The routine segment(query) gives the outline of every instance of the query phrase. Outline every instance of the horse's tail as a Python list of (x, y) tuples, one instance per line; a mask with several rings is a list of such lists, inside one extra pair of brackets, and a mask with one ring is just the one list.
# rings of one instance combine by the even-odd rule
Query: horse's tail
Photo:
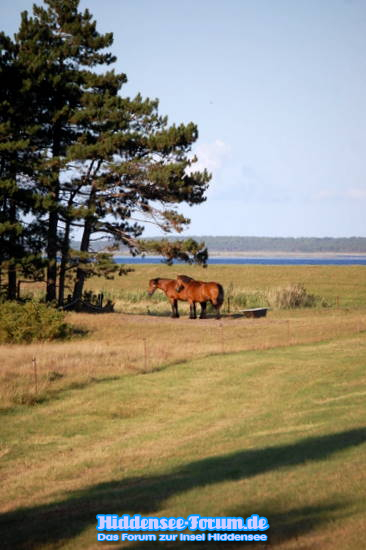
[(221, 284), (217, 283), (218, 291), (218, 295), (216, 301), (217, 301), (216, 305), (219, 307), (221, 307), (224, 301), (224, 290)]

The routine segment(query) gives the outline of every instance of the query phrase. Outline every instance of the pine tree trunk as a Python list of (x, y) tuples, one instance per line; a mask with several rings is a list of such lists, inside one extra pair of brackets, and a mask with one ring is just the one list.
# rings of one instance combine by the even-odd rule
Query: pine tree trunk
[(66, 222), (65, 231), (62, 248), (61, 255), (60, 271), (59, 278), (59, 289), (58, 304), (61, 308), (64, 304), (65, 284), (67, 262), (70, 248), (69, 244), (70, 230), (71, 223), (68, 219)]
[[(16, 265), (15, 261), (10, 260), (8, 267), (8, 279), (7, 298), (10, 300), (15, 300), (17, 296), (17, 284)], [(10, 202), (9, 215), (9, 220), (12, 224), (16, 224), (16, 207), (15, 200), (11, 198)], [(15, 249), (16, 242), (16, 237), (15, 230), (10, 231), (9, 248), (9, 252)]]
[(47, 284), (46, 301), (49, 302), (56, 300), (57, 276), (57, 253), (58, 249), (57, 236), (58, 219), (58, 215), (57, 211), (51, 211), (49, 217), (48, 235), (47, 254), (48, 261), (47, 274)]
[[(92, 233), (94, 221), (94, 215), (89, 213), (85, 219), (84, 229), (80, 249), (81, 252), (89, 252), (90, 240)], [(84, 282), (85, 282), (86, 274), (82, 268), (78, 268), (76, 274), (76, 279), (74, 287), (73, 296), (73, 301), (81, 300), (83, 292)], [(93, 183), (91, 189), (87, 205), (89, 210), (93, 210), (95, 206), (96, 189)]]
[(8, 283), (7, 296), (8, 300), (15, 300), (17, 296), (17, 283), (16, 272), (16, 268), (15, 264), (11, 263), (10, 263), (8, 267)]
[[(73, 301), (81, 300), (83, 292), (84, 284), (86, 276), (85, 272), (82, 268), (78, 268), (76, 274), (76, 279), (74, 287), (73, 296)], [(92, 231), (92, 219), (86, 219), (83, 235), (80, 248), (80, 252), (88, 252), (90, 243), (90, 239)]]
[[(54, 205), (50, 210), (49, 216), (47, 242), (47, 257), (48, 261), (47, 274), (47, 282), (46, 301), (49, 302), (56, 301), (57, 281), (57, 262), (58, 242), (57, 233), (59, 218), (58, 210), (57, 209), (58, 205), (60, 188), (59, 181), (59, 176), (58, 172), (53, 174), (53, 180), (51, 183), (52, 189), (51, 193)], [(60, 129), (58, 125), (55, 125), (54, 131), (52, 153), (53, 158), (57, 157), (60, 153)]]

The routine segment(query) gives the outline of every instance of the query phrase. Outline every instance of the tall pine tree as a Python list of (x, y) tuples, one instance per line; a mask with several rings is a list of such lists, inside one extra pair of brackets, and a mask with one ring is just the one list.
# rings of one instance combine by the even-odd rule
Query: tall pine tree
[[(192, 161), (188, 155), (198, 135), (196, 126), (192, 124), (168, 127), (167, 118), (158, 116), (158, 101), (144, 100), (139, 96), (133, 99), (120, 97), (119, 92), (124, 80), (122, 75), (107, 74), (95, 76), (91, 77), (91, 87), (83, 98), (84, 108), (76, 114), (75, 121), (83, 131), (74, 145), (69, 148), (70, 163), (79, 165), (80, 175), (79, 184), (84, 183), (76, 198), (85, 209), (81, 251), (88, 252), (92, 235), (106, 235), (128, 246), (133, 253), (157, 247), (156, 243), (141, 242), (138, 238), (142, 233), (145, 223), (154, 223), (167, 232), (180, 229), (189, 222), (171, 206), (184, 201), (192, 205), (202, 202), (209, 178), (208, 173), (190, 172)], [(193, 253), (197, 259), (205, 260), (203, 248), (191, 241), (187, 243), (166, 244), (159, 249), (170, 261), (176, 256), (191, 261)], [(74, 289), (74, 300), (80, 299), (85, 277), (85, 266), (80, 266), (77, 272), (77, 278)]]
[[(79, 0), (45, 0), (46, 7), (33, 6), (33, 16), (24, 11), (16, 41), (16, 62), (22, 72), (22, 91), (32, 113), (33, 129), (25, 131), (28, 146), (36, 160), (32, 171), (26, 175), (27, 189), (32, 189), (35, 206), (34, 218), (45, 222), (45, 249), (47, 257), (47, 301), (55, 301), (59, 286), (59, 304), (63, 302), (66, 273), (71, 268), (77, 271), (73, 294), (76, 301), (81, 297), (85, 280), (95, 264), (91, 250), (93, 239), (107, 236), (128, 246), (133, 254), (154, 249), (166, 257), (169, 263), (176, 257), (189, 261), (205, 261), (207, 253), (203, 245), (190, 241), (151, 243), (139, 240), (146, 223), (154, 223), (166, 232), (179, 231), (190, 222), (175, 209), (179, 203), (198, 204), (202, 202), (210, 177), (207, 172), (194, 172), (191, 148), (199, 135), (194, 123), (168, 126), (167, 118), (158, 114), (158, 100), (122, 97), (121, 91), (127, 77), (111, 70), (101, 73), (101, 67), (107, 67), (116, 60), (107, 49), (112, 45), (112, 34), (98, 34), (95, 22), (88, 10), (78, 12)], [(71, 250), (70, 240), (75, 228), (81, 235), (80, 252)]]
[(23, 68), (19, 62), (17, 45), (3, 33), (0, 33), (0, 78), (2, 84), (0, 88), (0, 269), (3, 273), (5, 267), (7, 272), (6, 293), (8, 299), (15, 299), (17, 295), (17, 279), (19, 275), (27, 276), (36, 275), (38, 279), (41, 275), (39, 271), (41, 260), (40, 255), (42, 247), (42, 232), (41, 227), (37, 222), (37, 216), (33, 217), (33, 222), (25, 220), (26, 214), (37, 212), (37, 205), (36, 194), (29, 183), (29, 178), (33, 177), (37, 168), (38, 158), (36, 153), (30, 144), (30, 137), (37, 132), (24, 83), (25, 76)]
[(112, 63), (115, 58), (110, 54), (101, 52), (112, 43), (112, 34), (100, 35), (90, 13), (86, 9), (82, 14), (78, 10), (79, 0), (46, 0), (47, 8), (34, 5), (32, 18), (25, 11), (22, 15), (21, 25), (16, 37), (21, 65), (28, 70), (28, 95), (33, 98), (34, 116), (41, 129), (36, 138), (37, 147), (43, 155), (43, 164), (38, 181), (34, 183), (43, 191), (43, 206), (48, 211), (46, 252), (47, 256), (47, 301), (56, 300), (57, 282), (57, 255), (60, 249), (60, 215), (64, 208), (64, 195), (60, 176), (65, 167), (64, 161), (68, 146), (75, 141), (79, 129), (70, 121), (79, 107), (85, 84), (85, 75), (90, 67)]

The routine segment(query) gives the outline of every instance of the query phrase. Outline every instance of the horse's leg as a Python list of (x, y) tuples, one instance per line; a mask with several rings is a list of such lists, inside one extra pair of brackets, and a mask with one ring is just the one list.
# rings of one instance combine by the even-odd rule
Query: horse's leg
[(170, 301), (172, 309), (172, 313), (171, 316), (172, 318), (176, 318), (179, 317), (178, 309), (177, 304), (177, 300), (173, 299), (170, 300)]
[(175, 318), (179, 318), (178, 304), (178, 300), (174, 300), (175, 314)]
[(196, 319), (196, 309), (195, 302), (191, 301), (189, 301), (190, 309), (190, 314), (189, 318), (192, 319)]
[(211, 299), (210, 301), (211, 305), (215, 308), (216, 312), (216, 319), (220, 319), (221, 317), (220, 310), (221, 306), (222, 305), (218, 303), (217, 300)]
[(200, 302), (201, 308), (200, 320), (201, 319), (207, 318), (206, 317), (206, 306), (207, 306), (206, 302)]
[(217, 304), (214, 305), (214, 306), (216, 310), (216, 319), (220, 319), (221, 317), (220, 310), (221, 306)]

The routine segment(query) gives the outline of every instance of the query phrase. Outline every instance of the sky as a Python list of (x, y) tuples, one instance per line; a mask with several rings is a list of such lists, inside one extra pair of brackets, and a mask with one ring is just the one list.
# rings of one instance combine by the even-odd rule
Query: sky
[[(233, 235), (309, 237), (337, 237), (366, 236), (366, 2), (362, 0), (106, 0), (80, 0), (81, 9), (88, 8), (95, 18), (99, 32), (114, 32), (114, 43), (111, 50), (117, 56), (116, 71), (127, 73), (128, 81), (121, 93), (130, 97), (141, 91), (142, 97), (159, 98), (161, 114), (168, 115), (170, 123), (196, 122), (200, 137), (194, 147), (199, 168), (207, 168), (212, 174), (206, 203), (179, 209), (192, 220), (186, 235)], [(32, 10), (33, 0), (3, 0), (0, 4), (0, 29), (11, 35), (19, 28), (21, 10)], [(157, 231), (147, 229), (146, 236), (159, 235)]]

